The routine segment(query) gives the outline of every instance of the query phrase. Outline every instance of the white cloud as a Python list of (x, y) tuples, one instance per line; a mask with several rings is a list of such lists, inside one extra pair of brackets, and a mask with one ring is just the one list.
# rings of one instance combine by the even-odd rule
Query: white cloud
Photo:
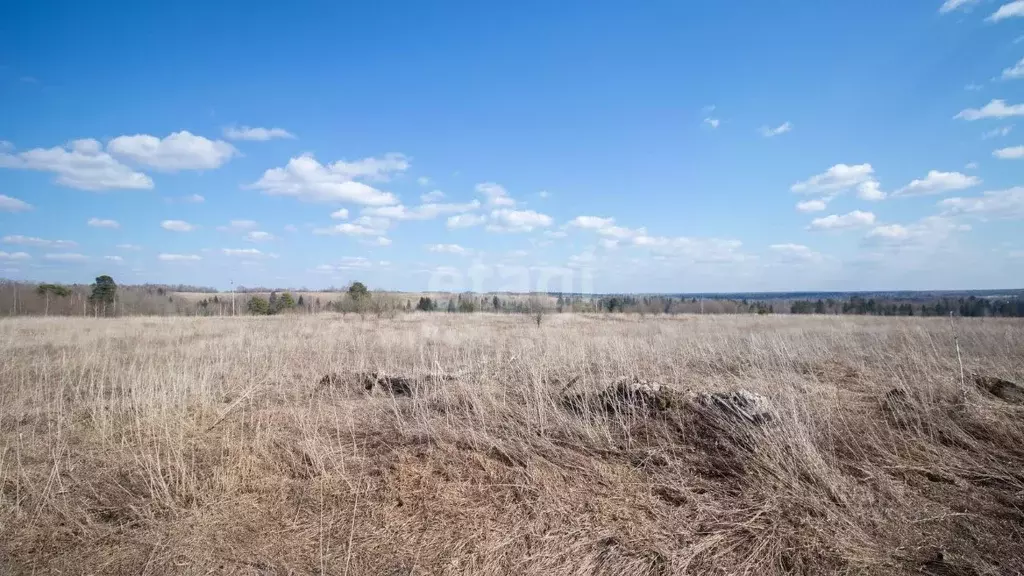
[(103, 151), (101, 143), (93, 139), (83, 139), (70, 142), (66, 147), (38, 148), (15, 154), (0, 153), (0, 167), (50, 172), (57, 174), (56, 182), (64, 186), (91, 191), (111, 189), (152, 189), (154, 185), (150, 177), (140, 172), (136, 172)]
[(285, 167), (266, 170), (260, 180), (246, 187), (259, 190), (268, 195), (289, 196), (312, 202), (349, 202), (371, 206), (382, 206), (395, 204), (399, 201), (392, 193), (381, 191), (356, 179), (386, 180), (391, 174), (407, 170), (409, 163), (401, 154), (389, 154), (380, 159), (370, 158), (351, 163), (340, 161), (325, 166), (321, 164), (310, 154), (291, 158)]
[(184, 221), (178, 220), (166, 220), (161, 223), (161, 227), (166, 230), (178, 232), (188, 232), (194, 230), (195, 226)]
[(221, 250), (224, 255), (236, 257), (242, 257), (261, 258), (268, 255), (255, 248), (235, 249), (230, 249), (226, 248)]
[(363, 216), (353, 223), (343, 223), (327, 228), (317, 228), (313, 230), (313, 234), (324, 235), (372, 236), (384, 236), (389, 225), (388, 219), (384, 218), (378, 218)]
[(530, 232), (537, 228), (549, 227), (552, 223), (551, 217), (531, 210), (519, 210), (499, 209), (491, 212), (490, 217), (491, 224), (487, 225), (487, 230), (497, 232)]
[(430, 178), (425, 176), (421, 176), (417, 178), (417, 182), (420, 186), (425, 187), (430, 186), (432, 182)]
[(935, 244), (946, 239), (956, 232), (965, 232), (971, 229), (970, 225), (960, 224), (947, 217), (939, 216), (928, 216), (915, 223), (906, 225), (895, 224), (878, 226), (869, 231), (865, 238), (867, 242), (882, 244), (906, 246)]
[(761, 134), (765, 137), (772, 137), (792, 131), (792, 124), (787, 121), (782, 124), (773, 128), (764, 125), (760, 130)]
[(779, 255), (782, 259), (790, 261), (817, 261), (823, 258), (821, 254), (804, 245), (792, 243), (784, 243), (780, 244), (774, 244), (769, 246), (770, 250)]
[(182, 197), (182, 202), (189, 203), (201, 203), (205, 202), (205, 198), (201, 195), (197, 194), (193, 194)]
[(983, 86), (978, 84), (972, 83), (968, 83), (970, 84), (965, 85), (964, 89), (968, 91), (979, 91), (983, 89)]
[(468, 251), (464, 248), (456, 244), (433, 244), (426, 246), (427, 250), (431, 252), (441, 253), (462, 254), (466, 254)]
[(703, 123), (707, 125), (712, 129), (717, 129), (720, 124), (720, 119), (711, 117), (707, 117), (703, 119)]
[(880, 189), (879, 181), (873, 180), (868, 180), (858, 185), (857, 190), (857, 195), (859, 199), (870, 201), (879, 201), (886, 198), (886, 193)]
[(10, 244), (15, 244), (31, 246), (61, 248), (69, 248), (76, 247), (77, 243), (73, 241), (59, 240), (50, 240), (34, 237), (30, 237), (19, 235), (9, 235), (3, 237), (2, 242)]
[(120, 225), (117, 221), (110, 219), (100, 219), (95, 217), (88, 220), (87, 225), (91, 227), (104, 228), (116, 229), (120, 227)]
[(3, 251), (0, 251), (0, 260), (6, 260), (10, 261), (17, 260), (27, 260), (31, 258), (31, 256), (24, 252), (15, 252), (11, 253)]
[(1024, 0), (1015, 0), (1001, 6), (996, 12), (989, 16), (986, 20), (993, 22), (997, 22), (1012, 17), (1024, 17)]
[(728, 239), (679, 237), (667, 237), (640, 235), (631, 239), (634, 246), (650, 249), (654, 253), (673, 259), (690, 261), (696, 263), (712, 263), (716, 264), (747, 261), (751, 257), (739, 251), (742, 246), (742, 241)]
[(247, 219), (233, 219), (226, 225), (217, 226), (217, 230), (223, 232), (240, 232), (254, 229), (258, 227), (258, 223), (256, 221)]
[(7, 212), (19, 212), (33, 209), (31, 205), (19, 199), (0, 194), (0, 211)]
[(1012, 79), (1017, 79), (1024, 78), (1024, 57), (1014, 65), (1003, 70), (1002, 73), (1001, 78), (1005, 80)]
[(791, 185), (791, 191), (797, 193), (807, 193), (836, 192), (851, 188), (872, 179), (874, 171), (870, 163), (856, 165), (836, 164), (823, 173), (813, 176), (807, 180)]
[(195, 135), (187, 131), (180, 131), (169, 135), (163, 139), (145, 134), (116, 137), (107, 144), (107, 151), (113, 155), (127, 159), (135, 163), (161, 171), (174, 172), (184, 170), (206, 170), (218, 168), (239, 153), (231, 144), (218, 140), (210, 140), (204, 137)]
[(486, 197), (489, 205), (494, 206), (514, 206), (515, 202), (508, 194), (505, 188), (498, 184), (490, 182), (478, 183), (475, 188), (478, 193)]
[(537, 196), (542, 199), (546, 199), (550, 197), (551, 195), (549, 191), (543, 190), (539, 192), (538, 191)]
[(471, 214), (461, 214), (452, 216), (447, 219), (447, 227), (450, 229), (471, 227), (483, 224), (487, 219), (485, 215)]
[(965, 169), (972, 170), (977, 169), (979, 165), (978, 164), (977, 162), (969, 162), (965, 165)]
[(371, 239), (360, 240), (360, 243), (367, 245), (376, 246), (389, 246), (393, 243), (391, 240), (383, 236), (381, 236)]
[(1003, 118), (1019, 116), (1024, 116), (1024, 104), (1011, 105), (1007, 105), (1005, 100), (1001, 99), (994, 99), (980, 109), (967, 109), (963, 110), (956, 115), (953, 119), (963, 119), (969, 121), (973, 121), (986, 118)]
[(610, 249), (609, 250), (617, 248), (620, 240), (609, 238), (603, 238), (598, 241), (599, 245), (606, 249)]
[(240, 127), (230, 127), (223, 129), (224, 137), (231, 140), (262, 141), (266, 141), (277, 138), (288, 139), (293, 139), (296, 137), (286, 130), (279, 128), (267, 128), (242, 126)]
[(1021, 146), (1009, 147), (996, 150), (993, 152), (993, 156), (1000, 159), (1019, 159), (1024, 158), (1024, 145)]
[(290, 224), (283, 226), (283, 230), (287, 232), (295, 232), (299, 229), (297, 227), (291, 224)]
[(830, 230), (849, 229), (873, 225), (875, 221), (875, 216), (873, 213), (856, 210), (843, 215), (837, 215), (835, 214), (820, 218), (814, 219), (810, 224), (809, 229), (814, 230)]
[(247, 233), (246, 236), (246, 240), (253, 242), (258, 242), (274, 240), (276, 238), (271, 234), (264, 231), (255, 230)]
[(946, 0), (939, 9), (939, 13), (943, 14), (963, 8), (968, 7), (978, 2), (980, 0)]
[(88, 260), (88, 257), (82, 254), (74, 253), (49, 253), (44, 255), (44, 259), (63, 262), (80, 262)]
[(130, 244), (117, 244), (116, 248), (124, 250), (136, 251), (141, 250), (141, 246)]
[(943, 172), (931, 170), (924, 179), (915, 179), (906, 186), (894, 192), (893, 196), (916, 196), (936, 194), (949, 191), (966, 189), (981, 184), (981, 179), (975, 176), (970, 176), (957, 172)]
[(421, 202), (426, 203), (432, 203), (444, 199), (445, 195), (441, 190), (434, 190), (420, 196)]
[(162, 261), (176, 262), (183, 261), (198, 261), (202, 259), (200, 256), (193, 254), (170, 254), (164, 253), (158, 255), (158, 259)]
[(981, 217), (1014, 218), (1024, 218), (1024, 186), (997, 191), (988, 191), (977, 197), (955, 197), (942, 200), (938, 205), (946, 209), (948, 213), (973, 215)]
[(401, 204), (392, 206), (368, 208), (363, 210), (363, 214), (397, 220), (425, 220), (432, 219), (445, 214), (457, 214), (473, 211), (481, 206), (479, 201), (475, 200), (469, 203), (461, 204), (450, 203), (446, 204), (425, 204), (410, 209)]
[(804, 201), (796, 203), (796, 208), (798, 211), (807, 213), (821, 211), (825, 210), (827, 206), (827, 199), (815, 199), (813, 200)]
[(123, 261), (123, 257), (114, 255), (112, 256), (109, 255), (104, 257), (105, 260), (112, 261), (118, 263), (122, 263)]
[(610, 218), (591, 216), (579, 216), (574, 219), (567, 225), (587, 229), (594, 230), (600, 235), (617, 239), (626, 239), (646, 234), (646, 230), (642, 228), (636, 229), (631, 229), (614, 225), (614, 218)]
[(1012, 130), (1012, 126), (1003, 126), (1005, 127), (996, 128), (987, 132), (985, 132), (982, 136), (983, 139), (987, 139), (1004, 136), (1008, 135)]

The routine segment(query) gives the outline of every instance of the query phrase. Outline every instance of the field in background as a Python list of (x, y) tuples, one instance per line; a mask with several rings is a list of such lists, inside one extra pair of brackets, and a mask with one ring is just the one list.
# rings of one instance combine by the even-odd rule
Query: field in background
[[(547, 315), (539, 326), (527, 315), (414, 314), (385, 318), (322, 314), (231, 318), (17, 318), (0, 321), (0, 574), (57, 573), (132, 574), (833, 574), (1014, 574), (1024, 571), (1024, 408), (973, 387), (971, 373), (1024, 381), (1024, 324), (1017, 319), (956, 320), (967, 383), (966, 403), (961, 401), (960, 370), (947, 319), (848, 317)], [(764, 395), (777, 413), (767, 425), (708, 419), (691, 402), (698, 392), (742, 390)], [(621, 377), (639, 378), (671, 389), (672, 401), (655, 409), (567, 404), (566, 398), (595, 396)], [(417, 383), (411, 398), (364, 392), (354, 374), (363, 370), (409, 377)]]

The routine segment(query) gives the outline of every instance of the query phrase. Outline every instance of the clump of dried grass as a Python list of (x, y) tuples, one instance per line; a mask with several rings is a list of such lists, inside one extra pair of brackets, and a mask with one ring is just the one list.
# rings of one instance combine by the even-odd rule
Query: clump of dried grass
[[(739, 317), (650, 317), (628, 323), (597, 316), (551, 316), (539, 328), (527, 317), (476, 315), (413, 315), (394, 319), (317, 317), (188, 319), (22, 319), (0, 322), (0, 565), (12, 573), (627, 574), (730, 573), (767, 574), (1013, 574), (1024, 570), (1024, 408), (975, 387), (961, 403), (957, 362), (942, 319)], [(990, 320), (960, 322), (958, 329), (965, 366), (971, 373), (1019, 381), (1024, 377), (1024, 324)], [(769, 399), (775, 415), (764, 425), (724, 418), (675, 399), (741, 388)], [(607, 409), (607, 401), (566, 409), (566, 395), (596, 398), (621, 379), (658, 383), (676, 396), (655, 410)], [(354, 393), (324, 375), (363, 372), (408, 375), (418, 383), (412, 396)]]

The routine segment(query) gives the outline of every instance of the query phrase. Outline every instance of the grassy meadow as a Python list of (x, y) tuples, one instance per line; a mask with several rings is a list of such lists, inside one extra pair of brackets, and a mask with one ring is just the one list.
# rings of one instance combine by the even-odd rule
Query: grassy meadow
[[(833, 316), (671, 316), (548, 314), (540, 320), (525, 315), (415, 313), (388, 318), (328, 314), (249, 317), (12, 318), (0, 323), (0, 574), (510, 574), (525, 575), (812, 574), (1024, 574), (1024, 407), (974, 386), (974, 374), (1024, 382), (1024, 321), (959, 318), (956, 323), (964, 380), (948, 319)], [(594, 403), (571, 410), (565, 400), (572, 395), (594, 397), (623, 376), (659, 384), (673, 399), (656, 410)], [(770, 423), (750, 424), (697, 409), (696, 394), (743, 389), (768, 399), (775, 413)], [(410, 397), (363, 389), (358, 373), (402, 376), (414, 383)]]

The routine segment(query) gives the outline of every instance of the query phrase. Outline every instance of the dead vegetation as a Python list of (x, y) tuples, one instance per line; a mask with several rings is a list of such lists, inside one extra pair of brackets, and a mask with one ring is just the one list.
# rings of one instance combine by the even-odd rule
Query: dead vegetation
[(421, 315), (386, 320), (333, 317), (189, 319), (17, 319), (0, 325), (0, 574), (60, 573), (125, 574), (879, 574), (1011, 575), (1024, 572), (1024, 407), (1019, 403), (1024, 364), (1024, 323), (1008, 320), (962, 321), (957, 328), (969, 380), (965, 403), (946, 321), (913, 318), (741, 317), (616, 318), (548, 315), (539, 328), (529, 318), (479, 315)]

